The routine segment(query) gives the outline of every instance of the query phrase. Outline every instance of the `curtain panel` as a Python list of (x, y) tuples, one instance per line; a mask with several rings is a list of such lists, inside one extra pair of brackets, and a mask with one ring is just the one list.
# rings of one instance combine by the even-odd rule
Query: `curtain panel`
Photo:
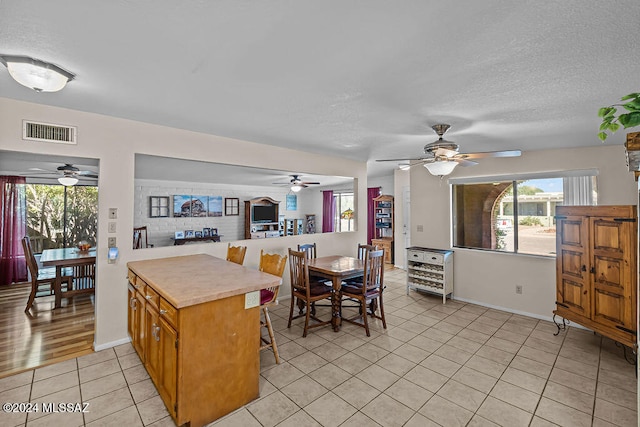
[(0, 273), (0, 285), (9, 285), (16, 282), (22, 282), (27, 280), (27, 268), (21, 241), (26, 234), (26, 177), (12, 176), (0, 176)]
[(335, 203), (335, 199), (333, 195), (333, 191), (329, 190), (323, 192), (323, 205), (322, 228), (322, 233), (334, 232), (335, 210), (336, 205)]

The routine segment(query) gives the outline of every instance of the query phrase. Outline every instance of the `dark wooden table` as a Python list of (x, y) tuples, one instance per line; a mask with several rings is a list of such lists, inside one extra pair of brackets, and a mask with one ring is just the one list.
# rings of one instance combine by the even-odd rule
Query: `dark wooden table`
[(182, 245), (188, 242), (198, 242), (207, 241), (220, 242), (220, 235), (214, 235), (216, 236), (197, 237), (193, 237), (178, 239), (174, 239), (174, 245)]
[(55, 308), (60, 308), (62, 295), (61, 288), (62, 271), (66, 267), (72, 267), (78, 265), (96, 263), (96, 253), (95, 248), (91, 248), (88, 252), (83, 252), (76, 248), (60, 248), (56, 249), (46, 249), (41, 253), (40, 261), (44, 267), (56, 266), (56, 279), (54, 283), (55, 304)]
[(340, 313), (340, 308), (341, 302), (338, 297), (338, 293), (344, 280), (360, 277), (364, 276), (364, 261), (356, 258), (345, 256), (326, 256), (309, 260), (308, 267), (310, 274), (331, 280), (334, 291), (332, 297), (332, 325), (335, 332), (339, 331), (341, 322)]

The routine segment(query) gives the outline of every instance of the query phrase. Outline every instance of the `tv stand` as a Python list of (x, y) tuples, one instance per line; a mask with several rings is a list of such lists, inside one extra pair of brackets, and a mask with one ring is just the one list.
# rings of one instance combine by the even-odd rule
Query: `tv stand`
[(276, 212), (276, 218), (278, 218), (279, 208), (279, 202), (269, 197), (262, 197), (245, 201), (245, 239), (254, 239), (274, 237), (279, 237), (280, 235), (279, 222), (253, 222), (253, 207), (257, 205), (264, 206), (275, 206)]

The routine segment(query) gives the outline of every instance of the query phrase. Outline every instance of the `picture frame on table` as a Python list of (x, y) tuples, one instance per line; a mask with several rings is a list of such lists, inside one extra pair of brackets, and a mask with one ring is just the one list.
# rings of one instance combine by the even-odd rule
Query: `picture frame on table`
[(185, 238), (194, 238), (195, 236), (195, 231), (193, 230), (185, 230), (184, 234)]
[(218, 234), (218, 229), (216, 228), (212, 228), (210, 229), (211, 231), (211, 236), (217, 236)]
[(203, 228), (202, 232), (202, 236), (205, 237), (210, 237), (211, 233), (211, 229), (209, 228)]
[(201, 231), (195, 231), (195, 237), (198, 238), (202, 238), (203, 236), (203, 232)]
[(174, 239), (184, 239), (185, 237), (184, 231), (176, 231), (174, 234)]

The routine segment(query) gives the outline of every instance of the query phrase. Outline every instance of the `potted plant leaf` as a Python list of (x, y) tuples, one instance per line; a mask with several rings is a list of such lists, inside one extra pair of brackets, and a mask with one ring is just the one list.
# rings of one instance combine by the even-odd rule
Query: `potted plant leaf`
[[(640, 125), (640, 93), (631, 93), (621, 98), (622, 103), (600, 108), (597, 115), (602, 118), (602, 122), (600, 126), (598, 136), (600, 140), (604, 142), (609, 135), (608, 132), (612, 134), (618, 130), (621, 126), (626, 129)], [(625, 112), (618, 113), (618, 107), (622, 107)]]

